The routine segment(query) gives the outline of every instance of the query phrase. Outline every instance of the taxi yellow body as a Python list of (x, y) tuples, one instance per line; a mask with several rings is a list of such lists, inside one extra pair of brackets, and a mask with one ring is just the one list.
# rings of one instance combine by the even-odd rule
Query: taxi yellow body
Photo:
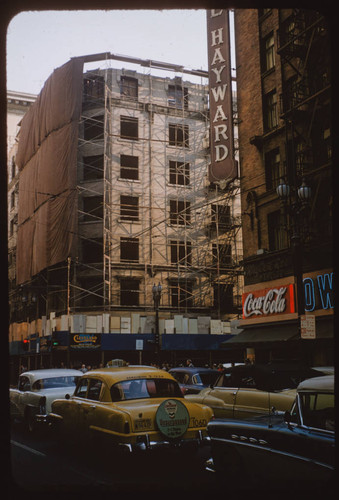
[(98, 369), (85, 373), (79, 380), (73, 395), (53, 402), (49, 418), (51, 424), (59, 429), (61, 433), (88, 440), (100, 438), (115, 444), (124, 446), (130, 451), (172, 446), (183, 446), (189, 443), (200, 444), (208, 440), (206, 428), (214, 413), (208, 406), (186, 401), (176, 380), (166, 371), (144, 366), (125, 366), (123, 367)]

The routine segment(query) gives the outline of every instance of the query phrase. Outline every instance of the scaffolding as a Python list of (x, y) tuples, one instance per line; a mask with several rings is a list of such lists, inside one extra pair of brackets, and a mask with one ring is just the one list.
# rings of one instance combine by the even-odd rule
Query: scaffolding
[[(184, 82), (184, 70), (174, 78), (161, 78), (152, 76), (151, 70), (142, 75), (143, 84), (139, 84), (143, 94), (141, 98), (128, 88), (123, 94), (121, 87), (118, 96), (115, 79), (142, 77), (133, 71), (112, 69), (106, 61), (106, 69), (92, 70), (84, 75), (84, 103), (80, 126), (79, 155), (80, 172), (79, 193), (79, 234), (82, 244), (74, 266), (71, 302), (75, 311), (92, 309), (83, 298), (92, 296), (93, 308), (97, 309), (100, 304), (104, 311), (138, 310), (153, 311), (151, 288), (155, 281), (163, 284), (162, 310), (173, 314), (205, 314), (213, 309), (216, 317), (235, 317), (239, 314), (242, 283), (241, 261), (242, 257), (240, 211), (234, 201), (240, 197), (240, 187), (237, 180), (223, 189), (217, 184), (210, 184), (207, 179), (208, 145), (206, 138), (209, 122), (206, 86)], [(133, 286), (125, 292), (138, 297), (135, 304), (121, 304), (121, 280), (143, 284), (141, 289)], [(125, 142), (121, 127), (121, 115), (126, 122), (126, 128), (132, 130), (134, 122), (138, 119), (138, 131), (134, 141)], [(117, 186), (121, 176), (121, 155), (131, 159), (131, 155), (139, 158), (138, 171), (133, 164), (124, 165), (125, 178), (121, 188)], [(85, 246), (102, 247), (102, 258), (86, 263)], [(120, 256), (122, 240), (126, 245), (138, 242), (138, 255)], [(101, 155), (101, 147), (103, 151), (102, 180), (98, 182), (98, 165), (92, 157)], [(232, 302), (235, 297), (235, 307), (222, 308), (222, 300)], [(90, 140), (86, 135), (85, 129), (94, 131)], [(84, 169), (89, 180), (84, 183)], [(102, 242), (98, 236), (102, 226)]]

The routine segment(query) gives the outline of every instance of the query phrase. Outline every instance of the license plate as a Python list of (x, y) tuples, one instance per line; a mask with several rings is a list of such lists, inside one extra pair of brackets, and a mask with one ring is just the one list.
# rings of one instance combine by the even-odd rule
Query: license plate
[(140, 431), (144, 430), (149, 429), (152, 427), (152, 420), (150, 419), (137, 419), (139, 420), (135, 420), (134, 425), (135, 423), (135, 429), (136, 431)]

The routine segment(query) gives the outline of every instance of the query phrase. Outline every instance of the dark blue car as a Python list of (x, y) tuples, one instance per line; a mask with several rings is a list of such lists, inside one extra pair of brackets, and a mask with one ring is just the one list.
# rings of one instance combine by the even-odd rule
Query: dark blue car
[(197, 394), (203, 389), (210, 386), (211, 384), (213, 385), (220, 374), (218, 370), (213, 369), (204, 367), (177, 367), (169, 370), (169, 372), (178, 382), (181, 388), (184, 395), (189, 394)]
[(297, 490), (325, 491), (327, 487), (332, 491), (334, 478), (334, 375), (329, 375), (305, 380), (299, 384), (295, 401), (291, 409), (283, 415), (272, 414), (245, 421), (217, 419), (211, 421), (207, 428), (211, 441), (211, 450), (212, 458), (207, 465), (207, 469), (214, 472), (219, 480), (226, 483), (229, 488), (238, 489), (260, 488), (290, 492)]

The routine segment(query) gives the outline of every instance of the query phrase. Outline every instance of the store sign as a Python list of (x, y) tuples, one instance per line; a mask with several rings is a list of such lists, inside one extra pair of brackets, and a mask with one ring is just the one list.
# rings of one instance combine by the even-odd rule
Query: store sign
[(303, 280), (304, 284), (305, 294), (305, 311), (311, 312), (317, 309), (334, 309), (333, 278), (333, 271), (332, 273), (319, 274), (315, 278), (307, 277)]
[(227, 179), (232, 180), (237, 177), (237, 168), (234, 160), (233, 145), (232, 100), (231, 69), (230, 44), (228, 13), (228, 9), (207, 10), (208, 61), (209, 77), (210, 119), (211, 155), (211, 162), (209, 170), (209, 178), (210, 182)]
[(295, 313), (294, 298), (294, 287), (292, 283), (288, 285), (261, 290), (257, 290), (253, 292), (243, 294), (243, 318), (245, 319), (249, 318), (270, 316), (280, 314)]
[(82, 349), (89, 348), (91, 349), (100, 348), (101, 344), (101, 334), (90, 334), (83, 333), (79, 334), (71, 334), (70, 339), (70, 348), (73, 349)]
[(301, 338), (306, 339), (315, 339), (316, 337), (316, 327), (315, 316), (313, 315), (301, 315), (300, 318)]

